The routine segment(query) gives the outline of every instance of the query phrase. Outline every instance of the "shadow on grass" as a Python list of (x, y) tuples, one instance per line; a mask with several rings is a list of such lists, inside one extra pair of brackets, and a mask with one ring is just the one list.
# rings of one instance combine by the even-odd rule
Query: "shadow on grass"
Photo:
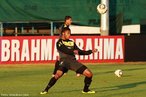
[[(94, 90), (98, 93), (102, 92), (111, 91), (111, 93), (114, 93), (112, 91), (114, 91), (124, 89), (128, 89), (138, 87), (136, 86), (146, 84), (146, 81), (143, 81), (139, 82), (132, 83), (120, 85), (108, 87), (99, 88), (104, 90), (97, 90), (97, 88), (91, 88), (91, 90)], [(52, 92), (50, 93), (66, 93), (69, 92), (67, 93), (71, 92), (69, 93), (74, 92), (80, 92), (83, 90), (81, 89), (72, 89), (70, 90), (64, 90)], [(116, 93), (113, 94), (110, 94), (106, 95), (106, 97), (109, 97), (113, 95), (115, 96), (116, 95), (125, 94), (129, 94), (133, 92), (131, 91), (127, 92), (114, 94)], [(140, 90), (134, 90), (138, 92)], [(103, 97), (104, 97), (104, 96), (100, 96)], [(146, 90), (145, 88), (144, 90)], [(142, 89), (141, 91), (143, 91)]]
[(120, 93), (112, 93), (111, 91), (111, 94), (109, 94), (102, 96), (98, 96), (101, 97), (114, 97), (112, 96), (117, 97), (125, 97), (126, 94), (126, 97), (132, 97), (132, 96), (128, 96), (129, 94), (133, 94), (133, 96), (134, 97), (145, 97), (145, 95), (141, 96), (142, 95), (138, 96), (134, 96), (136, 95), (133, 93), (139, 94), (141, 92), (145, 92), (146, 90), (146, 89), (140, 89), (142, 90), (138, 90), (128, 91)]
[(70, 90), (66, 90), (56, 91), (54, 92), (54, 91), (50, 93), (61, 93), (72, 92), (81, 92), (83, 90), (81, 89), (74, 89)]
[(99, 92), (112, 91), (116, 90), (127, 89), (137, 87), (139, 85), (141, 85), (146, 84), (146, 81), (142, 81), (140, 82), (130, 83), (128, 84), (120, 85), (108, 87), (104, 87), (103, 86), (104, 90), (97, 91)]

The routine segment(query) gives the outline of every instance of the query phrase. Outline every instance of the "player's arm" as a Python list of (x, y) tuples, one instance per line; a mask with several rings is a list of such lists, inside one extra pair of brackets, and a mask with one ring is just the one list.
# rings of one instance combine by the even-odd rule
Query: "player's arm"
[(74, 54), (73, 50), (69, 49), (60, 41), (58, 41), (56, 45), (57, 46), (57, 50), (63, 53), (70, 55), (74, 55)]
[(94, 50), (87, 50), (87, 51), (79, 49), (76, 44), (74, 44), (75, 46), (75, 50), (78, 50), (73, 52), (78, 52), (79, 55), (91, 55), (89, 54), (93, 53), (97, 51), (96, 49)]

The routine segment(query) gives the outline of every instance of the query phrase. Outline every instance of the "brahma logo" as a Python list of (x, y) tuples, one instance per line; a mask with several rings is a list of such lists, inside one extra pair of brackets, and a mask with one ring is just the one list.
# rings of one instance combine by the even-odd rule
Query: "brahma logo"
[(110, 59), (108, 60), (112, 59), (111, 60), (115, 59), (115, 60), (119, 59), (123, 59), (124, 55), (123, 43), (123, 39), (121, 38), (115, 38), (117, 39), (113, 38), (87, 38), (86, 41), (85, 41), (81, 39), (76, 39), (76, 43), (78, 44), (80, 48), (84, 47), (86, 51), (87, 50), (95, 48), (97, 48), (98, 52), (94, 54), (89, 55), (91, 56), (79, 57), (79, 59), (87, 60), (89, 59), (100, 60), (105, 60)]
[[(0, 61), (5, 63), (22, 62), (51, 62), (55, 61), (58, 57), (59, 54), (58, 53), (56, 47), (57, 37), (47, 37), (47, 36), (45, 37), (4, 37), (1, 41), (1, 51), (0, 55), (1, 57)], [(77, 58), (78, 59), (82, 61), (93, 62), (110, 62), (123, 61), (124, 59), (124, 37), (122, 36), (112, 36), (108, 37), (94, 36), (86, 37), (88, 36), (74, 36), (72, 38), (79, 47), (81, 49), (87, 50), (95, 48), (97, 48), (98, 52), (90, 55), (88, 56), (76, 56)]]

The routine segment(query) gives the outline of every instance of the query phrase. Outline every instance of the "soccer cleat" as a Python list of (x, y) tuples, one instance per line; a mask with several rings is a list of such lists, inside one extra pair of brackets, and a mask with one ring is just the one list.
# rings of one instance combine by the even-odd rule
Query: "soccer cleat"
[(41, 95), (47, 94), (49, 92), (45, 91), (40, 92)]
[(94, 94), (96, 92), (92, 90), (90, 90), (86, 92), (84, 91), (81, 92), (84, 94)]

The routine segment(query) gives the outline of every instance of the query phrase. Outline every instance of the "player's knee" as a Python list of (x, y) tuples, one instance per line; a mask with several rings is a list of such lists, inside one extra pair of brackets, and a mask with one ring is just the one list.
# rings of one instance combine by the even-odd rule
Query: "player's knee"
[(90, 77), (89, 78), (93, 76), (92, 72), (88, 70), (85, 70), (84, 74), (86, 77)]
[(54, 77), (56, 78), (54, 79), (59, 79), (62, 75), (62, 73), (56, 73)]
[(87, 77), (92, 77), (93, 76), (92, 72), (88, 72)]
[(55, 74), (54, 78), (55, 76), (55, 79), (58, 79), (62, 76), (58, 74)]

